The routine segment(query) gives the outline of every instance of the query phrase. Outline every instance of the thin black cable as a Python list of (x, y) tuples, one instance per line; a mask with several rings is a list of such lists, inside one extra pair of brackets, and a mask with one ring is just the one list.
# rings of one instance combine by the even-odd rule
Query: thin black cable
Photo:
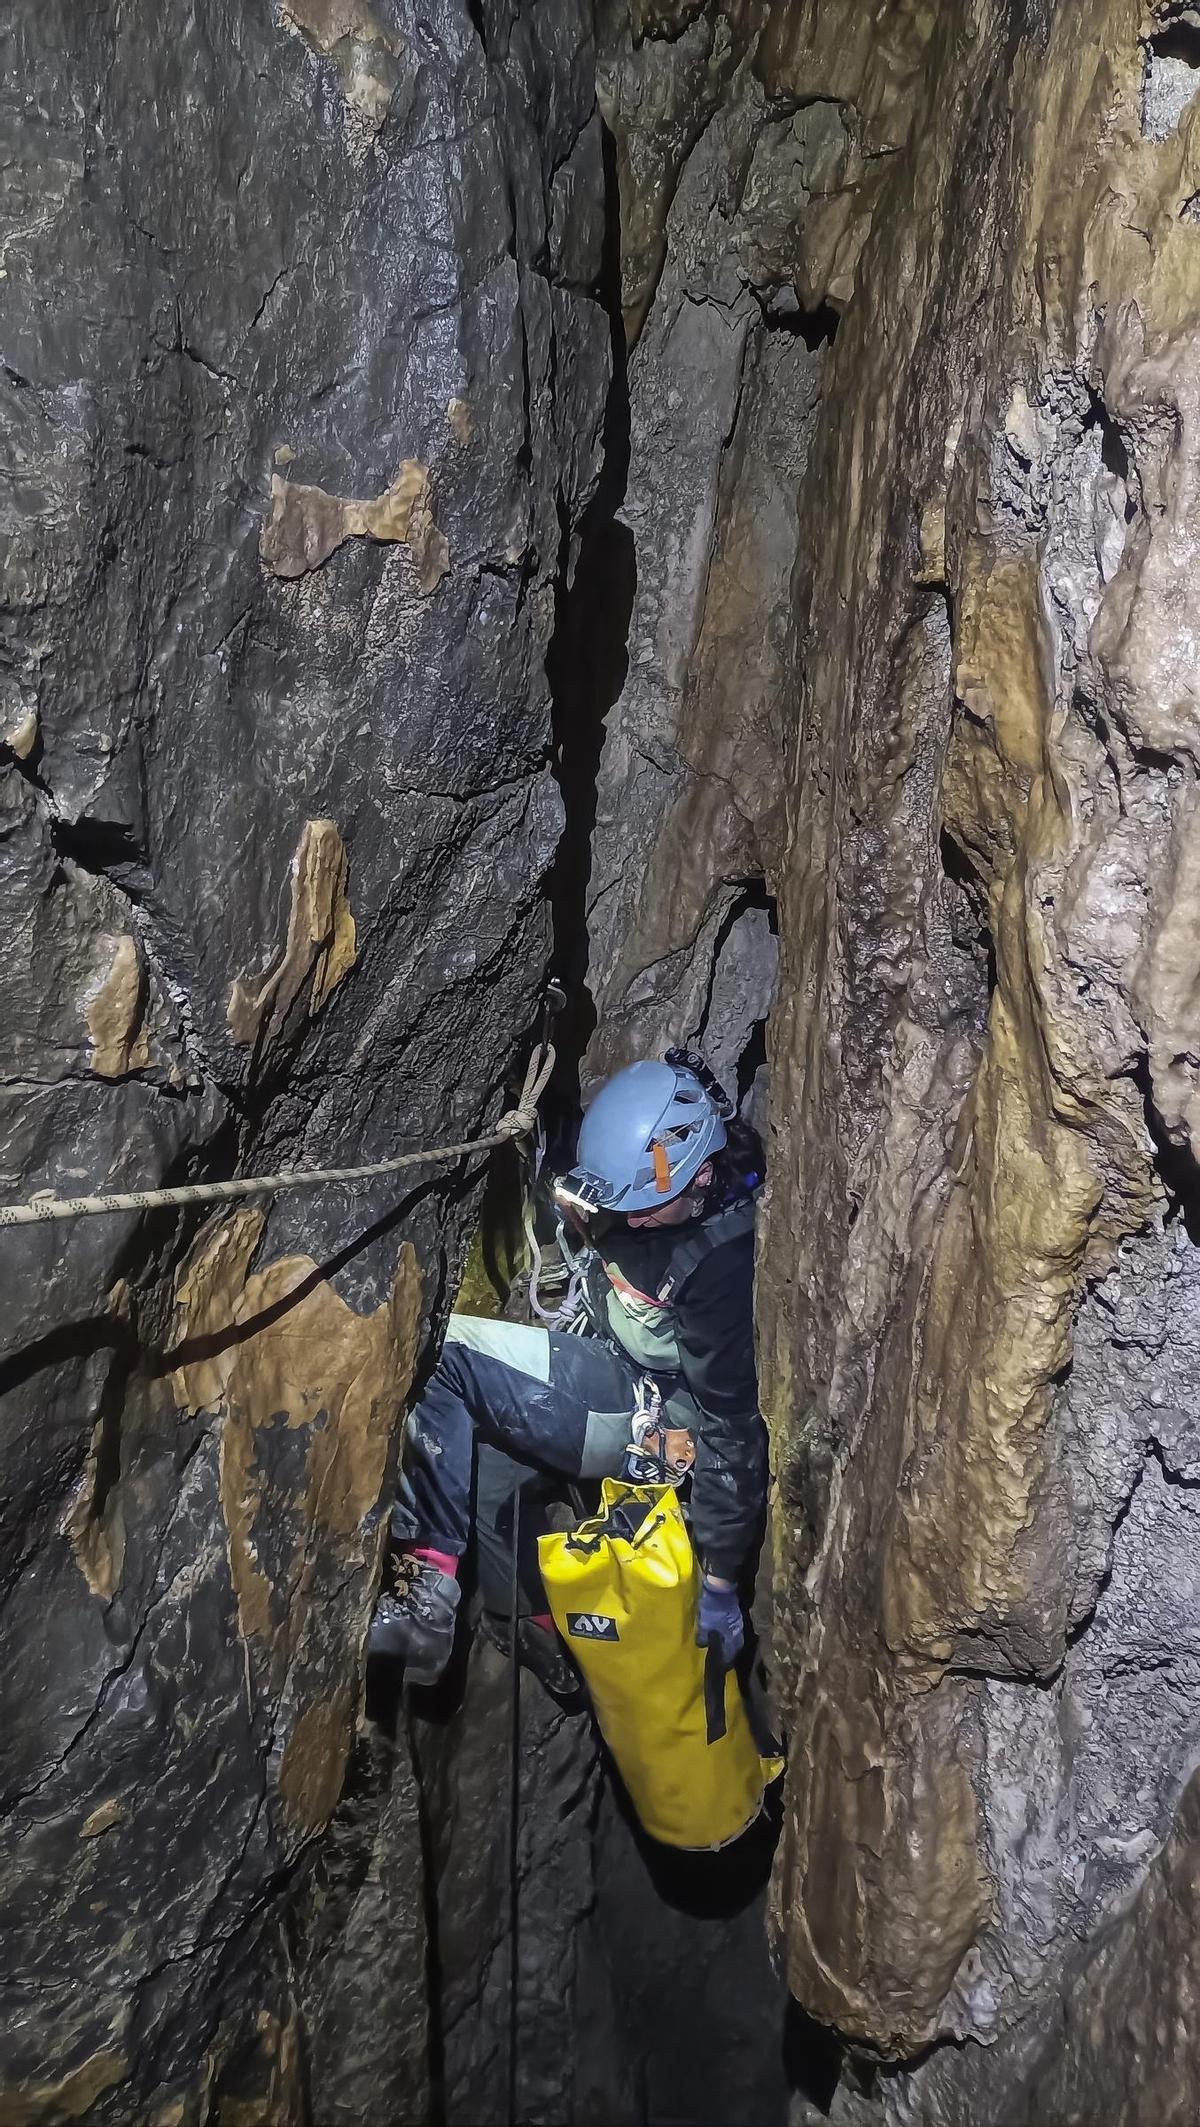
[(520, 1668), (518, 1649), (520, 1483), (513, 1489), (513, 1502), (510, 1598), (510, 1767), (508, 1865), (509, 1873), (509, 1976), (507, 2086), (507, 2127), (520, 2127), (518, 2107), (519, 2023), (519, 1891), (520, 1753)]

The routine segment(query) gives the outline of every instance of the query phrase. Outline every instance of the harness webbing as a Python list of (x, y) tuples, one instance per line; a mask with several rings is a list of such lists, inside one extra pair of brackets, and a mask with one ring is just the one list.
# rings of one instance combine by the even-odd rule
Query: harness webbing
[(684, 1287), (701, 1264), (717, 1248), (753, 1232), (755, 1224), (755, 1197), (749, 1194), (696, 1226), (672, 1254), (665, 1275), (658, 1288), (657, 1299), (663, 1305), (677, 1300)]

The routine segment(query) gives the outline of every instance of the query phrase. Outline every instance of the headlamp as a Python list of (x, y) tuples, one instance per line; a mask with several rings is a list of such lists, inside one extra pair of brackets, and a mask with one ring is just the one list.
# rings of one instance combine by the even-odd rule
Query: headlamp
[(605, 1208), (610, 1189), (602, 1178), (577, 1168), (560, 1179), (553, 1186), (553, 1197), (557, 1203), (587, 1214)]

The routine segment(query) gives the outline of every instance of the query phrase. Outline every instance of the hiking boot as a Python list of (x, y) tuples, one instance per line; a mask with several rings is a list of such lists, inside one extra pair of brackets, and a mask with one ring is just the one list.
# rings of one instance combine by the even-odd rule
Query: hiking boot
[[(582, 1680), (556, 1631), (545, 1629), (523, 1616), (517, 1623), (517, 1660), (565, 1710), (577, 1711), (584, 1703)], [(484, 1611), (480, 1621), (480, 1628), (485, 1637), (507, 1658), (512, 1655), (511, 1620)]]
[(454, 1641), (456, 1614), (461, 1592), (457, 1579), (426, 1560), (402, 1553), (395, 1561), (395, 1592), (380, 1596), (370, 1628), (368, 1653), (400, 1660), (405, 1664), (405, 1682), (417, 1685), (431, 1685), (439, 1679), (449, 1661)]

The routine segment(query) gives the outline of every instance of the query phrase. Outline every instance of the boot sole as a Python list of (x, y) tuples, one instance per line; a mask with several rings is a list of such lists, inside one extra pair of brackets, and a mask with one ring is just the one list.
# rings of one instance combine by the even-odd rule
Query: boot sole
[(438, 1683), (444, 1674), (451, 1658), (448, 1652), (434, 1665), (413, 1660), (406, 1661), (404, 1667), (404, 1682), (422, 1689)]
[(412, 1654), (404, 1643), (405, 1636), (402, 1629), (394, 1627), (390, 1630), (386, 1625), (378, 1629), (373, 1625), (368, 1641), (368, 1657), (403, 1663), (406, 1681), (422, 1685), (436, 1682), (444, 1672), (450, 1660), (452, 1647), (446, 1649), (435, 1661)]

